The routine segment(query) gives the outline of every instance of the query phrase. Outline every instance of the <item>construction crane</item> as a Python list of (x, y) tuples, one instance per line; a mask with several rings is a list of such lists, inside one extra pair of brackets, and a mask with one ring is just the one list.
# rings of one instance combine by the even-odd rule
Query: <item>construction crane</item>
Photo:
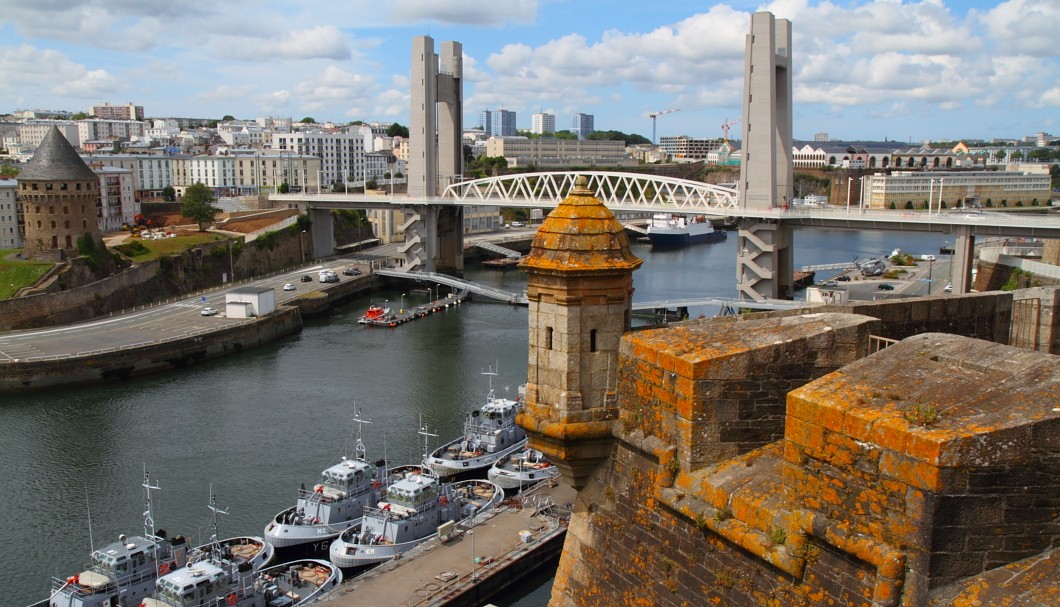
[(680, 111), (680, 109), (670, 109), (657, 112), (649, 113), (649, 116), (652, 120), (652, 131), (653, 135), (652, 140), (653, 145), (656, 144), (656, 118), (659, 116), (675, 112)]
[(723, 132), (724, 142), (728, 142), (729, 138), (729, 128), (739, 123), (740, 121), (739, 119), (733, 120), (726, 119), (724, 123), (721, 126)]

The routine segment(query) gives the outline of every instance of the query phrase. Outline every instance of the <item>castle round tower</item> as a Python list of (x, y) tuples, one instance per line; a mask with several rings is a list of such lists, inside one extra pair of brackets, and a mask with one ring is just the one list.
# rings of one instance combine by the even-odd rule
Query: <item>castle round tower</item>
[(69, 254), (76, 254), (77, 238), (87, 235), (100, 244), (101, 238), (97, 222), (98, 177), (85, 163), (58, 129), (53, 127), (45, 136), (31, 159), (17, 177), (18, 194), (24, 210), (25, 230), (23, 257), (59, 261)]
[(528, 273), (527, 295), (529, 302), (529, 368), (524, 410), (518, 421), (528, 432), (531, 446), (545, 453), (576, 489), (586, 481), (591, 470), (609, 454), (612, 423), (617, 414), (614, 391), (620, 338), (630, 327), (633, 286), (632, 273), (644, 262), (632, 254), (624, 229), (607, 207), (588, 190), (586, 177), (579, 177), (572, 191), (544, 221), (533, 240), (530, 253), (521, 265)]

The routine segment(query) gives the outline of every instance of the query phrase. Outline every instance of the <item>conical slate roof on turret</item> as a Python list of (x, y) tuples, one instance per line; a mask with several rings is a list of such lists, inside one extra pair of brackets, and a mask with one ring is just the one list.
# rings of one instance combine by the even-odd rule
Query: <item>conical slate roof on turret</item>
[(579, 176), (572, 191), (546, 218), (538, 230), (532, 243), (529, 254), (520, 265), (528, 270), (551, 271), (633, 271), (644, 262), (632, 254), (625, 230), (612, 213), (587, 187), (587, 179), (583, 176)]
[(30, 160), (17, 176), (18, 181), (29, 180), (97, 180), (96, 175), (87, 165), (57, 127), (53, 126), (44, 137)]

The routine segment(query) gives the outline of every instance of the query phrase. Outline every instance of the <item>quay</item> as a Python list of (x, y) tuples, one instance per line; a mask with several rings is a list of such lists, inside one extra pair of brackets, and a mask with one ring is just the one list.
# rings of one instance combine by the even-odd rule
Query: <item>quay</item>
[(371, 605), (375, 607), (478, 607), (539, 567), (555, 562), (562, 549), (575, 492), (568, 484), (551, 485), (540, 485), (506, 501), (493, 512), (480, 515), (472, 527), (459, 529), (452, 539), (443, 543), (433, 540), (396, 559), (387, 562), (345, 582), (323, 602), (334, 607)]

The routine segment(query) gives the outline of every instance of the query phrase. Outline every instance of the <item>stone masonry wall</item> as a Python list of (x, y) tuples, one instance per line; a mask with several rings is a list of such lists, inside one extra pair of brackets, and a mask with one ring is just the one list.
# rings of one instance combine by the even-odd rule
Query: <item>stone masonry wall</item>
[[(866, 358), (867, 334), (880, 330), (877, 321), (858, 316), (812, 314), (795, 317), (682, 323), (670, 329), (627, 334), (620, 353), (619, 410), (612, 453), (579, 494), (550, 603), (552, 607), (583, 605), (879, 606), (949, 604), (957, 585), (1001, 567), (1035, 559), (1059, 545), (1060, 471), (1060, 363), (1055, 356), (952, 335), (930, 334), (912, 337)], [(1056, 567), (1025, 582), (1008, 576), (1008, 592), (1057, 575)], [(781, 439), (761, 444), (760, 438), (773, 435), (778, 413), (785, 428)], [(977, 596), (988, 595), (984, 583), (971, 585)], [(732, 433), (739, 426), (756, 431)]]

